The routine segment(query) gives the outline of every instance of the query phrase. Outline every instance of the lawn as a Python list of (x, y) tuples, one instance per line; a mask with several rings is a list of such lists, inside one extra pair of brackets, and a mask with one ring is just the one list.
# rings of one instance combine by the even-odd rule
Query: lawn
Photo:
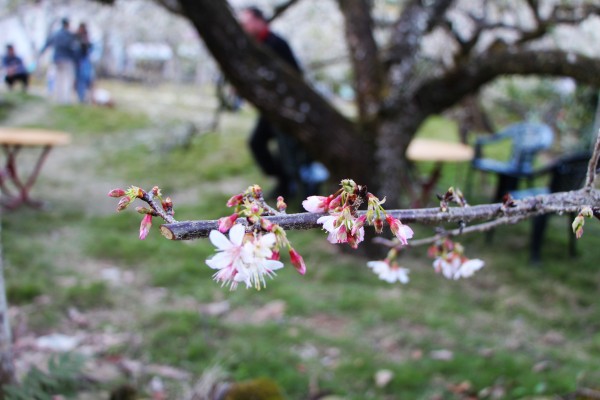
[[(116, 109), (75, 106), (54, 106), (35, 96), (8, 95), (15, 105), (7, 114), (4, 124), (11, 124), (16, 113), (37, 109), (23, 125), (65, 130), (74, 136), (70, 147), (54, 149), (33, 193), (49, 202), (46, 211), (22, 209), (2, 214), (2, 243), (19, 373), (46, 361), (51, 352), (35, 346), (40, 337), (57, 334), (80, 338), (72, 352), (86, 355), (85, 374), (100, 381), (79, 398), (106, 398), (106, 392), (128, 384), (146, 399), (159, 377), (170, 399), (186, 398), (197, 381), (216, 376), (234, 383), (269, 377), (289, 399), (305, 399), (328, 395), (338, 399), (383, 399), (544, 398), (571, 393), (581, 387), (598, 389), (600, 380), (600, 309), (596, 304), (600, 285), (600, 251), (596, 246), (600, 225), (589, 220), (584, 237), (578, 241), (579, 257), (569, 258), (567, 248), (569, 219), (565, 216), (552, 216), (543, 251), (543, 265), (534, 268), (528, 264), (529, 223), (498, 228), (490, 244), (482, 234), (460, 238), (469, 256), (485, 260), (486, 267), (469, 280), (449, 281), (434, 273), (425, 248), (412, 249), (401, 256), (402, 265), (411, 269), (409, 285), (381, 282), (366, 266), (366, 260), (327, 243), (323, 231), (288, 232), (288, 236), (306, 260), (308, 272), (301, 277), (289, 265), (261, 291), (240, 289), (231, 292), (215, 283), (204, 261), (215, 249), (208, 241), (168, 242), (154, 229), (145, 241), (138, 240), (139, 215), (132, 210), (115, 214), (116, 201), (105, 196), (110, 189), (134, 184), (148, 189), (157, 184), (173, 199), (177, 220), (212, 219), (228, 214), (226, 199), (256, 182), (268, 190), (274, 183), (261, 175), (253, 163), (245, 143), (255, 115), (249, 107), (236, 114), (224, 114), (217, 132), (199, 132), (186, 148), (176, 146), (179, 128), (190, 121), (202, 125), (199, 113), (210, 114), (211, 99), (194, 89), (168, 86), (152, 87), (106, 82), (116, 96)], [(446, 167), (440, 190), (462, 182), (468, 166)], [(448, 120), (434, 119), (422, 135), (435, 137), (453, 129)], [(156, 104), (154, 96), (175, 91), (174, 103)], [(432, 226), (414, 226), (418, 237), (432, 235)], [(491, 187), (483, 187), (475, 196), (475, 201), (483, 201)], [(199, 104), (186, 114), (183, 103)], [(139, 98), (152, 104), (148, 109)]]

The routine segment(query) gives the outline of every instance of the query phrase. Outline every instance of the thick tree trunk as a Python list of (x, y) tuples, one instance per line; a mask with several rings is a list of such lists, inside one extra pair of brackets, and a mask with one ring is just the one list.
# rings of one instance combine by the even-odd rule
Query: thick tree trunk
[(286, 65), (267, 49), (257, 43), (245, 34), (229, 10), (226, 2), (209, 0), (179, 0), (180, 8), (195, 26), (223, 72), (240, 94), (252, 103), (273, 122), (280, 126), (285, 133), (295, 136), (314, 157), (324, 163), (329, 168), (333, 181), (345, 178), (352, 178), (362, 182), (368, 182), (374, 169), (373, 154), (374, 143), (367, 137), (361, 135), (358, 125), (346, 118), (309, 86), (298, 73)]

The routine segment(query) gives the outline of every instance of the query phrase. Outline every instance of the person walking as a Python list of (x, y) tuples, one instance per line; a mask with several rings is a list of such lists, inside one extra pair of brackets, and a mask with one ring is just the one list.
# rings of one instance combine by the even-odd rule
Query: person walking
[(89, 95), (91, 88), (92, 90), (94, 71), (90, 56), (92, 51), (92, 44), (90, 41), (86, 23), (80, 23), (76, 35), (78, 42), (78, 50), (76, 53), (76, 72), (75, 85), (79, 102), (84, 103), (89, 101)]
[(69, 21), (66, 17), (61, 20), (61, 28), (49, 36), (43, 48), (39, 52), (40, 56), (50, 47), (54, 47), (54, 53), (52, 59), (55, 66), (55, 72), (53, 89), (53, 93), (55, 101), (60, 104), (70, 104), (75, 83), (76, 54), (79, 50), (79, 44), (75, 35), (69, 29)]

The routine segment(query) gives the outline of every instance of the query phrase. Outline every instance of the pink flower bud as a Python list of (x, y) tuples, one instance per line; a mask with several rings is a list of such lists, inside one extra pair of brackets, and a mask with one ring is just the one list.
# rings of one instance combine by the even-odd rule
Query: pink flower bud
[(282, 196), (278, 196), (277, 199), (277, 203), (276, 208), (277, 206), (278, 211), (282, 212), (286, 210), (287, 209), (287, 205), (284, 201), (284, 199)]
[(330, 200), (329, 203), (329, 208), (330, 210), (334, 210), (340, 206), (341, 204), (341, 199), (342, 201), (341, 195), (338, 195)]
[(237, 213), (233, 213), (233, 214), (227, 217), (223, 217), (218, 220), (218, 228), (219, 232), (224, 233), (228, 231), (233, 225), (238, 218), (238, 214)]
[(154, 186), (151, 191), (151, 193), (155, 196), (160, 196), (161, 194), (160, 190), (158, 186)]
[(109, 197), (119, 198), (125, 195), (126, 194), (125, 190), (117, 188), (110, 191), (108, 194)]
[(356, 235), (357, 231), (361, 228), (363, 228), (364, 225), (367, 218), (366, 214), (363, 214), (354, 221), (354, 224), (352, 228), (351, 233), (352, 236)]
[(374, 219), (374, 224), (375, 232), (379, 234), (381, 234), (383, 230), (383, 220), (380, 218), (378, 217)]
[(262, 212), (261, 207), (257, 204), (253, 203), (250, 208), (251, 213), (256, 215), (260, 215)]
[(292, 265), (293, 265), (299, 274), (303, 275), (306, 273), (306, 266), (304, 261), (302, 257), (294, 248), (290, 248), (289, 253)]
[(243, 200), (243, 194), (240, 194), (233, 196), (226, 202), (227, 207), (234, 207), (241, 204)]
[(127, 208), (132, 201), (132, 200), (130, 197), (126, 196), (124, 197), (122, 197), (118, 204), (117, 209), (117, 211), (121, 211)]
[(260, 224), (262, 229), (268, 232), (272, 232), (274, 228), (276, 225), (269, 220), (265, 218), (261, 218), (260, 220)]
[(280, 255), (279, 251), (272, 251), (272, 253), (270, 257), (268, 258), (271, 260), (279, 261), (280, 259)]
[(152, 224), (152, 215), (150, 214), (145, 214), (141, 222), (140, 227), (140, 231), (139, 236), (140, 240), (144, 240), (147, 236), (149, 232), (150, 228)]
[(328, 210), (329, 204), (330, 199), (328, 197), (320, 196), (310, 196), (302, 202), (302, 206), (303, 206), (305, 210), (311, 213), (322, 213)]

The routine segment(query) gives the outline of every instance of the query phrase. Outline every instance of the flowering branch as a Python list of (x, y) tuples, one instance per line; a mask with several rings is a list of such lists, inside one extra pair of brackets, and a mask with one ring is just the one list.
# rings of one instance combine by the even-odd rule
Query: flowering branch
[[(458, 222), (462, 221), (466, 223), (477, 220), (487, 220), (496, 219), (498, 225), (514, 223), (509, 219), (501, 217), (512, 217), (521, 216), (525, 219), (531, 217), (548, 213), (577, 212), (586, 204), (593, 205), (593, 208), (600, 209), (600, 190), (579, 190), (568, 192), (562, 192), (536, 196), (514, 202), (514, 207), (508, 207), (503, 203), (488, 204), (465, 207), (450, 207), (445, 211), (435, 208), (396, 210), (387, 210), (388, 214), (407, 223), (417, 222), (425, 224), (434, 224)], [(208, 237), (210, 231), (218, 228), (218, 220), (206, 220), (204, 221), (185, 221), (168, 223), (161, 225), (161, 233), (167, 238), (173, 240), (187, 240)], [(321, 227), (316, 221), (325, 214), (303, 213), (266, 217), (272, 222), (277, 224), (286, 230), (307, 230)], [(358, 211), (358, 216), (366, 214), (366, 211)]]
[[(363, 186), (349, 179), (342, 180), (340, 190), (328, 196), (309, 196), (302, 204), (307, 213), (285, 214), (286, 205), (282, 197), (278, 197), (276, 208), (269, 206), (264, 199), (261, 188), (255, 185), (229, 199), (226, 205), (234, 210), (232, 214), (213, 221), (176, 221), (170, 197), (163, 200), (158, 186), (147, 192), (133, 185), (128, 190), (116, 189), (108, 194), (112, 197), (121, 197), (116, 211), (122, 211), (138, 198), (150, 207), (137, 207), (137, 211), (144, 215), (140, 227), (140, 239), (146, 239), (153, 217), (161, 217), (166, 223), (159, 228), (164, 237), (173, 240), (185, 240), (208, 237), (218, 252), (206, 261), (206, 265), (218, 271), (213, 275), (215, 280), (234, 289), (241, 283), (259, 290), (266, 285), (265, 277), (274, 278), (276, 270), (284, 268), (279, 256), (282, 249), (287, 249), (291, 263), (300, 274), (305, 274), (306, 266), (302, 257), (292, 246), (286, 235), (286, 230), (310, 229), (319, 227), (328, 232), (327, 241), (336, 244), (345, 243), (355, 249), (364, 239), (364, 225), (372, 225), (376, 233), (381, 233), (386, 223), (394, 236), (394, 240), (380, 239), (375, 241), (390, 248), (385, 259), (367, 262), (367, 266), (383, 280), (392, 283), (396, 282), (407, 283), (410, 270), (398, 265), (398, 256), (403, 248), (430, 244), (428, 254), (432, 257), (434, 270), (448, 279), (457, 279), (470, 277), (484, 266), (483, 260), (467, 258), (462, 244), (454, 242), (449, 238), (469, 233), (486, 231), (501, 225), (516, 223), (535, 216), (551, 213), (578, 212), (571, 228), (578, 239), (582, 236), (585, 219), (593, 217), (600, 218), (600, 191), (593, 188), (600, 151), (600, 132), (589, 164), (585, 187), (579, 190), (542, 195), (515, 201), (507, 194), (501, 203), (469, 206), (459, 189), (450, 188), (443, 196), (438, 196), (441, 205), (435, 208), (400, 210), (384, 210), (385, 199), (380, 200)], [(460, 227), (450, 230), (438, 227), (435, 236), (412, 241), (413, 232), (407, 223), (417, 222), (427, 224), (458, 223)], [(467, 227), (469, 222), (482, 220), (487, 221)], [(367, 210), (359, 210), (360, 205), (367, 203)], [(449, 207), (452, 202), (460, 207)]]

